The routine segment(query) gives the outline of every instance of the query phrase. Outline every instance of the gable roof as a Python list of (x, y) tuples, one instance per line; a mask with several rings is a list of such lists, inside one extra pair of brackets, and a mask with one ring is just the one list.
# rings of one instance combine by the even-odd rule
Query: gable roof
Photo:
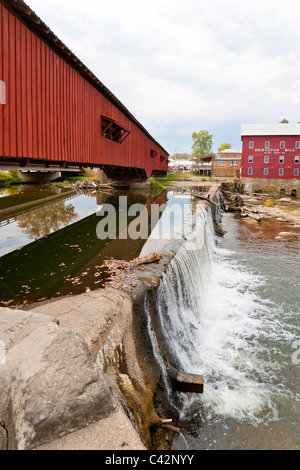
[(245, 124), (241, 126), (241, 136), (274, 136), (299, 135), (300, 137), (300, 124), (296, 123), (292, 124), (286, 123), (280, 123), (278, 124)]

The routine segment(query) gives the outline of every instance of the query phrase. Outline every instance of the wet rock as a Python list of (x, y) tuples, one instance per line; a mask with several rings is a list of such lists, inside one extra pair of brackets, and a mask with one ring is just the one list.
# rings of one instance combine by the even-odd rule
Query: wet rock
[(282, 202), (287, 203), (291, 202), (291, 198), (282, 198), (278, 200), (278, 202)]
[(247, 197), (246, 202), (247, 204), (251, 205), (255, 204), (254, 205), (259, 203), (260, 202), (259, 199), (250, 198), (248, 199)]
[(248, 215), (249, 218), (258, 221), (256, 222), (260, 222), (262, 220), (262, 216), (260, 214), (250, 213)]
[(285, 239), (290, 237), (291, 235), (291, 233), (289, 232), (280, 232), (278, 236), (274, 238), (277, 239)]

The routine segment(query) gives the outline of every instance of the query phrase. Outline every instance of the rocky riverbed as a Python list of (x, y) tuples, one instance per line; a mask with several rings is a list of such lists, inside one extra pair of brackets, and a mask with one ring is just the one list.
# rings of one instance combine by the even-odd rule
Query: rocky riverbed
[[(239, 213), (241, 217), (250, 222), (255, 223), (263, 223), (271, 220), (275, 220), (285, 224), (285, 232), (280, 232), (276, 238), (286, 238), (293, 234), (296, 229), (300, 229), (300, 200), (297, 198), (283, 197), (273, 196), (269, 194), (252, 194), (242, 195), (236, 192), (224, 191), (223, 193), (225, 200), (225, 210)], [(288, 231), (286, 230), (286, 226), (288, 226)]]

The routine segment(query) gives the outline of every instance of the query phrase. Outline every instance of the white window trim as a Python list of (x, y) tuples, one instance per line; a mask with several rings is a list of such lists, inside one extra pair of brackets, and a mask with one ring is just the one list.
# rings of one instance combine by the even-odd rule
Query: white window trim
[(280, 149), (285, 149), (285, 141), (281, 141), (280, 144)]
[(285, 159), (284, 156), (280, 156), (279, 159), (279, 164), (284, 164)]
[(269, 168), (264, 168), (264, 176), (268, 176), (269, 174)]
[(279, 170), (279, 176), (283, 176), (284, 174), (284, 170), (285, 169), (281, 168)]
[(299, 176), (299, 168), (295, 168), (297, 169), (294, 169), (294, 176)]
[(252, 157), (254, 156), (248, 156), (248, 163), (253, 163), (254, 158)]
[(253, 175), (253, 168), (249, 167), (251, 168), (248, 168), (248, 173), (249, 177), (251, 175)]

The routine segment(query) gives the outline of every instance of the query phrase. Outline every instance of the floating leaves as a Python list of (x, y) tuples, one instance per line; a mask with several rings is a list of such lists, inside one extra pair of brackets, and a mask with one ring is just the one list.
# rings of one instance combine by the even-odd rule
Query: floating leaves
[(106, 260), (104, 264), (101, 268), (105, 268), (107, 272), (110, 276), (110, 280), (106, 282), (106, 284), (115, 288), (120, 288), (132, 290), (134, 288), (138, 287), (138, 283), (139, 279), (138, 274), (134, 271), (139, 268), (142, 269), (146, 265), (157, 263), (163, 258), (163, 255), (155, 253), (153, 253), (148, 256), (137, 258), (131, 261), (117, 260), (113, 259)]

